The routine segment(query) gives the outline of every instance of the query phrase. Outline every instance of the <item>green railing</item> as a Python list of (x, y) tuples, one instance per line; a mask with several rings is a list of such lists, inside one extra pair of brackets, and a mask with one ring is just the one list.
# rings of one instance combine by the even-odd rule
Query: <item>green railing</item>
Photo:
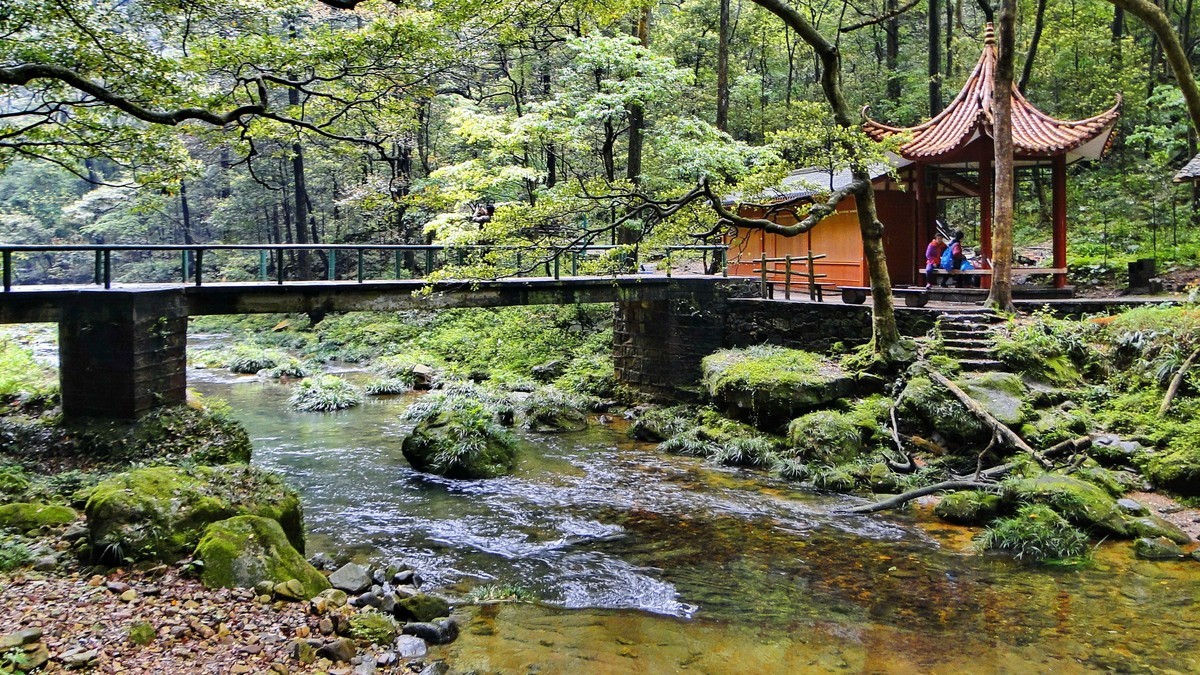
[[(92, 284), (111, 289), (113, 281), (114, 255), (123, 253), (172, 254), (178, 255), (180, 283), (201, 286), (204, 282), (206, 252), (211, 258), (219, 252), (257, 252), (258, 282), (313, 281), (300, 277), (299, 270), (303, 265), (289, 263), (289, 255), (295, 258), (314, 253), (323, 259), (325, 281), (342, 281), (338, 266), (339, 255), (348, 254), (354, 257), (354, 279), (358, 282), (380, 280), (379, 273), (370, 276), (367, 268), (368, 256), (375, 255), (375, 269), (391, 267), (391, 279), (416, 278), (403, 276), (406, 270), (427, 274), (453, 264), (460, 265), (497, 255), (508, 256), (510, 273), (497, 276), (526, 276), (539, 268), (557, 280), (564, 273), (579, 277), (582, 261), (593, 260), (620, 250), (609, 273), (638, 271), (642, 261), (661, 259), (665, 261), (665, 275), (671, 277), (673, 257), (683, 253), (700, 253), (707, 273), (710, 268), (727, 277), (728, 247), (723, 245), (672, 246), (656, 249), (622, 246), (583, 246), (559, 248), (546, 247), (406, 245), (313, 244), (199, 244), (195, 245), (0, 245), (0, 267), (4, 292), (12, 291), (15, 273), (13, 254), (90, 253), (93, 257)], [(88, 283), (75, 279), (68, 281), (44, 280), (40, 283), (71, 284)], [(382, 256), (386, 261), (383, 266), (378, 265)]]

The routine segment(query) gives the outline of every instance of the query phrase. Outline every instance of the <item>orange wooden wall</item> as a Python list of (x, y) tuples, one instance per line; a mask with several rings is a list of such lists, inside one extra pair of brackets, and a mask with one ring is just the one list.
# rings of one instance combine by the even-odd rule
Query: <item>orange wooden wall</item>
[[(729, 272), (736, 275), (757, 276), (752, 270), (759, 266), (756, 260), (764, 253), (769, 258), (788, 256), (803, 257), (810, 251), (827, 256), (815, 263), (816, 272), (828, 275), (823, 281), (842, 286), (866, 286), (870, 281), (863, 256), (861, 232), (853, 199), (848, 198), (840, 203), (837, 212), (805, 234), (789, 237), (740, 228), (729, 243), (731, 247)], [(905, 285), (914, 283), (918, 264), (917, 251), (925, 242), (918, 242), (914, 231), (915, 203), (909, 193), (894, 190), (875, 190), (878, 215), (885, 226), (885, 251), (893, 284)], [(789, 214), (780, 214), (774, 221), (784, 225), (793, 225), (797, 221)], [(761, 217), (762, 213), (746, 209), (741, 214), (750, 217)]]

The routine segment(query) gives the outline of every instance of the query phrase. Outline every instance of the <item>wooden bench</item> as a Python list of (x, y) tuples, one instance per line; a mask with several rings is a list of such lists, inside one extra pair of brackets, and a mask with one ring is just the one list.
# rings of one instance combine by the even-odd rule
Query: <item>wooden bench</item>
[[(893, 295), (903, 297), (906, 307), (923, 307), (928, 303), (929, 293), (926, 289), (897, 287), (892, 289)], [(842, 301), (847, 304), (863, 304), (871, 291), (870, 287), (841, 286)]]
[[(935, 276), (990, 276), (994, 273), (992, 269), (950, 270), (936, 268), (931, 272)], [(1012, 267), (1012, 275), (1059, 274), (1067, 274), (1067, 268), (1046, 268)], [(917, 270), (919, 274), (925, 274), (926, 270), (923, 267)]]

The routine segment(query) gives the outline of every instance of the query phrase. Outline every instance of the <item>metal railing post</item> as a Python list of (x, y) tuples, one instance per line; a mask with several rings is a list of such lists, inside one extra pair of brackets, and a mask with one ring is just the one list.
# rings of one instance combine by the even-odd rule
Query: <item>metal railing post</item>
[(267, 279), (267, 249), (260, 249), (259, 254), (259, 280), (265, 282)]
[(195, 256), (195, 286), (199, 287), (202, 283), (202, 277), (203, 257), (204, 249), (196, 249)]
[(1, 262), (3, 269), (3, 288), (5, 292), (9, 292), (11, 290), (12, 282), (12, 253), (9, 249), (2, 252), (2, 262)]
[(426, 263), (425, 272), (424, 270), (425, 275), (430, 274), (433, 270), (434, 261), (435, 253), (434, 249), (430, 248), (425, 250)]
[(394, 271), (394, 276), (398, 281), (401, 277), (402, 265), (402, 250), (395, 250)]
[(571, 272), (572, 276), (578, 276), (578, 264), (579, 252), (576, 250), (572, 251), (572, 255)]
[(672, 256), (671, 258), (672, 247), (667, 247), (665, 256), (666, 272), (666, 276), (671, 279), (672, 273)]
[(102, 285), (102, 253), (99, 249), (94, 252), (94, 285)]
[(103, 280), (105, 289), (111, 289), (111, 250), (105, 249), (103, 253)]
[(561, 251), (556, 251), (553, 258), (553, 277), (556, 281), (560, 278), (560, 259)]
[(719, 249), (719, 254), (721, 258), (721, 263), (722, 277), (727, 278), (728, 276), (728, 253), (727, 249)]
[(364, 250), (360, 247), (357, 251), (357, 283), (363, 283), (364, 279)]
[(181, 251), (181, 283), (186, 284), (190, 277), (189, 260), (190, 251), (186, 249)]
[(336, 271), (337, 267), (336, 260), (336, 249), (328, 249), (328, 256), (327, 280), (332, 281), (336, 280)]
[(284, 281), (284, 252), (282, 248), (277, 249), (276, 264), (276, 270), (277, 284), (282, 285)]

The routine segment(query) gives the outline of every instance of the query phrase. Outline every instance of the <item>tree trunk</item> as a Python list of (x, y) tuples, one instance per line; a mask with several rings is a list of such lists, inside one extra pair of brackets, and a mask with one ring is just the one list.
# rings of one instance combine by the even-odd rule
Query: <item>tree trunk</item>
[[(1183, 94), (1193, 128), (1200, 131), (1200, 89), (1197, 85), (1193, 71), (1186, 52), (1170, 19), (1162, 9), (1148, 0), (1109, 0), (1117, 7), (1136, 16), (1146, 23), (1155, 36)], [(1117, 32), (1114, 19), (1114, 34)]]
[(180, 205), (181, 211), (182, 233), (185, 245), (191, 245), (195, 243), (192, 233), (192, 227), (189, 202), (187, 196), (186, 181), (180, 181)]
[[(294, 219), (296, 238), (296, 244), (308, 244), (308, 202), (305, 181), (303, 150), (300, 141), (296, 140), (292, 145), (292, 158)], [(311, 265), (308, 250), (298, 250), (297, 254), (298, 272), (302, 281), (311, 278)], [(300, 91), (293, 87), (288, 87), (288, 103), (294, 110), (300, 103)], [(294, 22), (289, 29), (290, 35), (294, 40), (297, 36), (297, 30)]]
[(717, 90), (716, 127), (722, 131), (728, 131), (729, 92), (728, 69), (730, 18), (730, 0), (719, 0), (719, 29), (717, 55)]
[(936, 116), (942, 109), (943, 105), (941, 93), (941, 49), (940, 26), (941, 21), (939, 0), (929, 0), (928, 15), (928, 87), (930, 116)]
[[(899, 67), (899, 41), (900, 21), (899, 16), (895, 15), (888, 19), (884, 26), (886, 40), (885, 47), (885, 63), (888, 76), (886, 94), (887, 99), (891, 102), (898, 103), (902, 94)], [(887, 0), (886, 9), (889, 13), (897, 12), (899, 5), (899, 0)]]
[(1044, 26), (1044, 17), (1047, 0), (1038, 0), (1037, 4), (1035, 20), (1030, 46), (1024, 63), (1022, 73), (1018, 85), (1018, 89), (1022, 94), (1026, 93), (1028, 82), (1030, 78), (1043, 30)]
[[(873, 348), (875, 353), (885, 358), (897, 357), (903, 349), (895, 318), (892, 290), (883, 247), (883, 225), (877, 218), (873, 191), (870, 186), (869, 168), (853, 161), (851, 171), (853, 179), (865, 181), (867, 187), (855, 194), (855, 199), (866, 261), (871, 280), (873, 311)], [(752, 0), (757, 4), (782, 20), (813, 48), (821, 64), (821, 87), (838, 125), (848, 129), (859, 127), (857, 117), (843, 95), (841, 84), (840, 55), (836, 46), (819, 33), (816, 28), (785, 0)], [(851, 158), (856, 156), (856, 150), (851, 143), (845, 149)]]
[(1014, 166), (1012, 132), (1012, 89), (1015, 55), (1015, 20), (1016, 0), (1001, 0), (998, 17), (997, 60), (994, 71), (993, 130), (995, 153), (994, 203), (992, 225), (992, 285), (985, 305), (1006, 312), (1013, 312), (1012, 289)]

